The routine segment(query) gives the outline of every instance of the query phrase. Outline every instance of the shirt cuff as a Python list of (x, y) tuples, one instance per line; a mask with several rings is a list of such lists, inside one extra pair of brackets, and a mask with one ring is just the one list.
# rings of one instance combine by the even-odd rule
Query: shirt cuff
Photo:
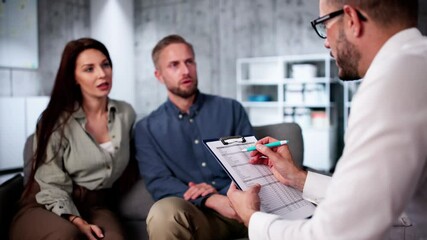
[(308, 171), (307, 176), (304, 186), (303, 191), (303, 198), (315, 204), (319, 204), (324, 198), (331, 179), (331, 177), (324, 175)]
[(205, 207), (206, 200), (215, 193), (211, 193), (203, 197), (201, 197), (200, 206), (201, 207)]
[(249, 225), (248, 229), (249, 235), (249, 239), (254, 240), (260, 239), (265, 240), (268, 233), (269, 228), (270, 224), (280, 217), (277, 215), (270, 214), (261, 212), (255, 212), (251, 217), (249, 221)]
[(75, 205), (67, 201), (61, 201), (61, 200), (51, 204), (47, 204), (45, 205), (46, 209), (47, 209), (60, 216), (64, 214), (69, 214), (77, 216), (80, 216), (78, 209), (75, 206)]

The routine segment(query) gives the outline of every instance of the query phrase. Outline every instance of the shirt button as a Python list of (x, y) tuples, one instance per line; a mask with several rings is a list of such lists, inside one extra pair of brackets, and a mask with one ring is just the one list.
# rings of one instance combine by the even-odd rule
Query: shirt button
[(118, 150), (118, 147), (116, 145), (115, 150)]
[(180, 118), (178, 119), (180, 119), (184, 118), (183, 117), (182, 113), (181, 115), (180, 113), (178, 117)]
[(214, 181), (212, 181), (212, 185), (215, 185), (217, 183)]
[(189, 122), (192, 123), (193, 121), (192, 117), (191, 119), (190, 117)]
[(206, 167), (207, 163), (206, 165), (206, 162), (202, 162), (201, 165), (202, 167)]
[(199, 140), (197, 139), (195, 140), (194, 141), (195, 144), (199, 144)]
[(114, 140), (115, 136), (115, 135), (113, 135), (112, 137)]
[(112, 167), (109, 165), (107, 165), (107, 169), (110, 169)]

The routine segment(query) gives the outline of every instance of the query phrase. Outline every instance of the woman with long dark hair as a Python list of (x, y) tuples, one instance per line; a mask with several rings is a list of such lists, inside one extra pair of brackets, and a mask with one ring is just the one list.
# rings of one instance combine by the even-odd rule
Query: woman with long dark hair
[(101, 42), (88, 38), (82, 38), (68, 43), (65, 47), (49, 103), (39, 119), (34, 139), (34, 154), (31, 175), (23, 193), (21, 207), (14, 219), (11, 229), (11, 239), (83, 239), (124, 239), (124, 234), (119, 222), (112, 210), (114, 196), (110, 189), (123, 173), (129, 161), (131, 132), (135, 117), (135, 112), (129, 104), (108, 98), (112, 85), (112, 63), (107, 49)]

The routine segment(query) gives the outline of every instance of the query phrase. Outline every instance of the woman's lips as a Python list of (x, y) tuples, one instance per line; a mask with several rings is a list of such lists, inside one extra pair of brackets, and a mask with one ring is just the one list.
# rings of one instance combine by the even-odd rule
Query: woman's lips
[(99, 89), (103, 91), (108, 90), (109, 90), (110, 84), (106, 82), (100, 84), (96, 87)]

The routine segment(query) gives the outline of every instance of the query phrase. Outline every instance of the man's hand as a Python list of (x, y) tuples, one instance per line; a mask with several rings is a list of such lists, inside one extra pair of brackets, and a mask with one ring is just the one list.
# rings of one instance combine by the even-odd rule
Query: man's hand
[(226, 196), (219, 194), (214, 194), (207, 198), (205, 202), (205, 206), (214, 210), (223, 216), (228, 218), (238, 220), (236, 221), (242, 222), (242, 221), (232, 207), (230, 202), (228, 198)]
[(231, 203), (233, 208), (245, 225), (248, 227), (250, 218), (251, 218), (252, 214), (260, 210), (260, 199), (258, 195), (261, 188), (259, 184), (252, 186), (246, 191), (241, 191), (237, 189), (234, 183), (232, 183), (227, 193), (228, 198)]
[(291, 154), (287, 145), (279, 146), (281, 147), (269, 148), (263, 145), (265, 144), (277, 141), (276, 139), (269, 137), (265, 137), (257, 142), (256, 146), (257, 150), (250, 153), (251, 158), (250, 163), (255, 164), (263, 164), (269, 166), (271, 170), (274, 175), (280, 182), (284, 184), (295, 188), (301, 191), (303, 191), (304, 186), (307, 175), (307, 172), (303, 170), (296, 166), (294, 162)]
[(87, 223), (85, 220), (79, 217), (76, 218), (71, 222), (82, 232), (86, 235), (89, 240), (95, 240), (104, 238), (103, 232), (99, 226)]
[(185, 200), (193, 200), (198, 198), (199, 197), (203, 197), (209, 194), (216, 193), (217, 193), (217, 191), (214, 187), (210, 185), (205, 183), (201, 183), (197, 184), (193, 182), (189, 182), (188, 186), (189, 186), (188, 190), (185, 192), (183, 196)]

